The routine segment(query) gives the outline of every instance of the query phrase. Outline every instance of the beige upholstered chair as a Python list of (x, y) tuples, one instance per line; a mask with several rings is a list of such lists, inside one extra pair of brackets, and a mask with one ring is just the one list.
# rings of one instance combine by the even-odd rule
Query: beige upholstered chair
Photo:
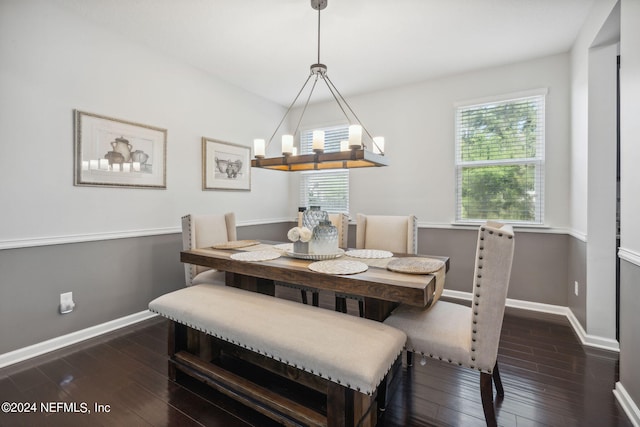
[(413, 254), (417, 254), (417, 220), (414, 215), (402, 216), (366, 215), (362, 214), (358, 214), (356, 220), (356, 249), (372, 249), (387, 250), (392, 252)]
[[(369, 215), (357, 214), (356, 223), (356, 249), (372, 249), (385, 250), (397, 253), (417, 254), (417, 219), (415, 215), (401, 216)], [(336, 311), (346, 312), (347, 307), (345, 298), (353, 298), (358, 299), (360, 317), (364, 316), (364, 303), (362, 298), (344, 294), (336, 294)]]
[[(332, 223), (338, 229), (338, 246), (341, 248), (346, 249), (348, 245), (348, 227), (349, 215), (342, 213), (338, 213), (334, 214), (329, 214), (329, 218)], [(307, 295), (307, 291), (312, 292), (312, 303), (315, 307), (319, 305), (319, 292), (311, 288), (307, 288), (296, 285), (290, 285), (279, 283), (279, 284), (292, 287), (301, 288), (302, 303), (307, 304), (308, 302)], [(298, 212), (298, 226), (302, 227), (302, 220), (303, 212)]]
[[(182, 218), (182, 227), (183, 249), (186, 250), (211, 246), (218, 243), (237, 240), (235, 213), (228, 213), (219, 215), (187, 215)], [(225, 273), (207, 267), (185, 264), (185, 280), (187, 286), (199, 284), (225, 284)]]
[(480, 371), (480, 391), (486, 421), (488, 426), (496, 426), (496, 421), (493, 400), (492, 378), (495, 383), (498, 396), (503, 397), (504, 393), (498, 369), (497, 354), (514, 250), (514, 235), (512, 227), (493, 222), (488, 222), (479, 229), (473, 283), (473, 297), (471, 307), (442, 301), (437, 302), (431, 309), (423, 309), (401, 305), (383, 322), (404, 331), (408, 336), (406, 346), (408, 363), (411, 364), (410, 353), (416, 353)]

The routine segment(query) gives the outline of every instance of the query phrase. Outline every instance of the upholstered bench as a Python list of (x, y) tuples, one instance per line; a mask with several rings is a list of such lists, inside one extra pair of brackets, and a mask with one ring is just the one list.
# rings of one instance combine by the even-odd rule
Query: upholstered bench
[[(162, 296), (149, 303), (149, 309), (171, 320), (169, 334), (169, 376), (175, 380), (183, 373), (195, 378), (286, 425), (376, 425), (378, 400), (383, 407), (387, 373), (398, 362), (407, 337), (404, 333), (378, 322), (231, 287), (212, 285), (195, 285)], [(303, 395), (320, 396), (320, 403), (302, 403), (295, 398)], [(280, 390), (293, 390), (290, 396)], [(285, 386), (278, 381), (287, 381)]]

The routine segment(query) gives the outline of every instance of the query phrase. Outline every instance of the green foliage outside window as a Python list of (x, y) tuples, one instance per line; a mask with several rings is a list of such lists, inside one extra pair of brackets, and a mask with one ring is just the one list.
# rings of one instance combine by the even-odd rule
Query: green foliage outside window
[(462, 214), (464, 219), (496, 219), (520, 221), (534, 221), (535, 217), (534, 167), (527, 165), (519, 165), (515, 166), (495, 166), (463, 168), (462, 175)]
[(523, 222), (540, 222), (541, 214), (541, 183), (544, 124), (539, 122), (541, 115), (539, 109), (543, 107), (539, 96), (501, 103), (462, 108), (458, 110), (458, 173), (459, 203), (458, 218), (464, 220), (496, 219)]

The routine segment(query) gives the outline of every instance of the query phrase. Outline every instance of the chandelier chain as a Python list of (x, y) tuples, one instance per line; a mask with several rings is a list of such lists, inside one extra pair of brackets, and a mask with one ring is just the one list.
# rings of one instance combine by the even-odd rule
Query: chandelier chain
[(292, 102), (289, 106), (278, 125), (269, 139), (266, 145), (268, 147), (271, 142), (275, 136), (285, 119), (291, 110), (301, 94), (311, 78), (312, 74), (310, 74), (302, 86), (300, 90)]
[(320, 38), (321, 40), (320, 33), (321, 29), (320, 22), (320, 13), (321, 11), (319, 7), (318, 10), (318, 18), (317, 45), (317, 63), (320, 64)]
[[(362, 126), (362, 128), (372, 141), (374, 145), (377, 145), (374, 140), (372, 136), (365, 126), (361, 122), (357, 115), (339, 91), (335, 86), (327, 74), (325, 74), (324, 78), (330, 85), (335, 91), (344, 104), (349, 110), (358, 123)], [(363, 141), (363, 146), (367, 147), (366, 146)], [(338, 103), (340, 106), (340, 102), (336, 100)], [(344, 108), (343, 111), (344, 113)]]
[[(304, 115), (309, 104), (312, 95), (318, 80), (318, 75), (317, 73), (306, 101), (305, 104), (301, 113), (293, 135), (296, 135), (298, 131)], [(312, 73), (309, 77), (311, 77)]]

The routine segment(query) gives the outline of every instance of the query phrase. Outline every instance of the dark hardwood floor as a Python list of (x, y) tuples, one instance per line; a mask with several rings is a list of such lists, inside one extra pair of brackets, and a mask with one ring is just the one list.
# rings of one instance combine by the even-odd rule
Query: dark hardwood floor
[[(196, 382), (192, 382), (188, 389), (167, 379), (166, 346), (166, 321), (156, 318), (0, 370), (0, 402), (15, 402), (12, 409), (33, 412), (20, 414), (0, 412), (0, 426), (221, 426), (274, 426), (271, 420)], [(582, 348), (565, 319), (541, 319), (506, 313), (498, 358), (505, 391), (505, 400), (496, 403), (498, 423), (505, 426), (632, 426), (611, 391), (618, 377), (618, 355), (611, 352)], [(484, 426), (484, 421), (479, 390), (479, 374), (470, 370), (431, 360), (423, 366), (417, 356), (413, 368), (404, 366), (390, 387), (391, 401), (379, 424), (383, 427), (418, 426)], [(300, 299), (298, 291), (277, 288), (281, 297)], [(321, 295), (321, 306), (332, 307), (332, 295)], [(349, 301), (349, 312), (357, 313), (357, 302)]]

